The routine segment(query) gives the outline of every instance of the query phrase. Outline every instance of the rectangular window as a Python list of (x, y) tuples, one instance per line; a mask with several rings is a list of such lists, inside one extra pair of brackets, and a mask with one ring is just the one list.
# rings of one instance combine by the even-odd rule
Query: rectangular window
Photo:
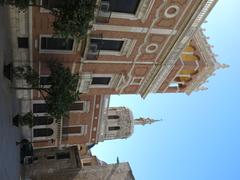
[(71, 105), (70, 106), (69, 110), (72, 111), (83, 111), (84, 109), (84, 103), (82, 102), (78, 103), (75, 103)]
[(68, 152), (63, 152), (59, 153), (56, 153), (56, 159), (70, 159), (70, 153)]
[(41, 0), (41, 3), (42, 7), (47, 9), (50, 8), (49, 0)]
[(111, 131), (115, 131), (120, 129), (120, 127), (118, 126), (112, 126), (107, 128), (109, 129), (107, 130)]
[(117, 115), (110, 115), (109, 114), (108, 119), (119, 119), (119, 116)]
[(50, 9), (51, 9), (57, 6), (58, 5), (57, 2), (59, 1), (53, 0), (48, 1), (50, 0), (41, 0), (41, 4), (43, 8)]
[(111, 81), (111, 77), (93, 77), (92, 79), (92, 83), (90, 84), (95, 85), (109, 85), (110, 81)]
[(84, 161), (83, 166), (91, 166), (93, 164), (90, 162), (85, 162)]
[(89, 110), (89, 102), (87, 101), (76, 101), (76, 102), (70, 105), (69, 110), (69, 111), (73, 113), (76, 112), (82, 112), (80, 113), (88, 112)]
[(51, 160), (51, 159), (55, 159), (55, 156), (53, 155), (48, 155), (46, 158), (46, 159)]
[(47, 109), (47, 104), (33, 104), (33, 113), (46, 113), (48, 108)]
[(41, 46), (40, 46), (42, 50), (63, 50), (72, 51), (73, 47), (74, 40), (72, 39), (59, 38), (51, 37), (41, 37)]
[(34, 156), (33, 155), (33, 159), (32, 157), (33, 161), (37, 161), (38, 159), (38, 157)]
[(173, 88), (177, 87), (176, 88), (179, 86), (177, 82), (171, 82), (169, 85), (169, 87), (175, 87)]
[(77, 126), (75, 127), (63, 127), (62, 129), (62, 133), (63, 135), (76, 134), (81, 134), (82, 132), (82, 126)]
[(97, 45), (97, 49), (100, 50), (116, 51), (121, 51), (124, 41), (120, 40), (114, 40), (98, 39), (91, 39), (91, 43), (90, 41), (91, 44), (95, 44)]
[(40, 85), (50, 85), (50, 80), (49, 76), (41, 76), (40, 79)]
[(115, 12), (126, 13), (135, 14), (136, 11), (138, 7), (140, 0), (109, 0), (110, 6), (110, 11)]
[(40, 0), (40, 5), (44, 8), (49, 9), (56, 8), (60, 6), (65, 2), (61, 0)]
[(28, 38), (26, 37), (18, 37), (18, 48), (28, 48), (29, 46), (28, 42)]

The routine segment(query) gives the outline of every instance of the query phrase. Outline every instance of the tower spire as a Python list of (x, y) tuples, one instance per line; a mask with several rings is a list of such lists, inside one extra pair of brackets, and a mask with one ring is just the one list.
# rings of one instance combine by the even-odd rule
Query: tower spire
[(229, 68), (229, 65), (225, 64), (222, 64), (218, 63), (214, 66), (216, 66), (216, 70), (217, 69), (223, 68), (221, 69)]
[(162, 119), (160, 120), (156, 120), (149, 118), (145, 118), (141, 117), (137, 119), (134, 119), (134, 125), (140, 125), (151, 124), (157, 122), (162, 121)]

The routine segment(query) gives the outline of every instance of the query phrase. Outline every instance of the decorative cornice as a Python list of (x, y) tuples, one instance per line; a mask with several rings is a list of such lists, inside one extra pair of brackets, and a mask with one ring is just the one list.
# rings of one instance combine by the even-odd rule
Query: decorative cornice
[(105, 131), (105, 127), (107, 116), (107, 110), (109, 107), (110, 100), (110, 96), (108, 95), (103, 95), (105, 96), (101, 96), (101, 101), (102, 99), (100, 108), (101, 114), (100, 113), (99, 118), (97, 128), (96, 142), (99, 142), (104, 141)]
[(157, 66), (151, 76), (147, 79), (146, 78), (146, 82), (149, 82), (147, 87), (145, 88), (140, 92), (142, 97), (145, 98), (149, 92), (157, 92), (157, 91), (169, 74), (173, 68), (178, 58), (187, 44), (204, 20), (214, 6), (216, 4), (217, 0), (209, 0), (205, 1), (202, 1), (198, 8), (192, 16), (192, 17), (174, 45), (167, 56), (163, 62), (164, 66), (158, 67)]
[(154, 6), (155, 0), (141, 0), (139, 7), (136, 13), (136, 16), (140, 19), (141, 19), (142, 22), (145, 22), (149, 15), (151, 11), (153, 4)]

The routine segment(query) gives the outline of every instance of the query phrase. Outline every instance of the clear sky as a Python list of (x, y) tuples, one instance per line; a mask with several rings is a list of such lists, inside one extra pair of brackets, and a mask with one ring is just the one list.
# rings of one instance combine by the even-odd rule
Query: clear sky
[(144, 100), (139, 96), (111, 96), (111, 106), (125, 106), (131, 108), (135, 118), (142, 116), (158, 119), (163, 118), (164, 122), (159, 122), (155, 124), (143, 126), (135, 126), (134, 133), (129, 139), (121, 140), (106, 141), (97, 145), (93, 149), (93, 153), (108, 163), (115, 163), (117, 155), (121, 162), (129, 161), (134, 175), (137, 180), (240, 180), (240, 90), (240, 8), (240, 0), (220, 0), (207, 18), (208, 23), (203, 25), (206, 30), (205, 34), (210, 37), (209, 43), (214, 45), (213, 51), (218, 54), (217, 58), (219, 62), (229, 64), (231, 68), (216, 71), (216, 75), (210, 78), (208, 83), (204, 84), (209, 88), (207, 91), (195, 92), (188, 96), (184, 94), (154, 94), (150, 95)]

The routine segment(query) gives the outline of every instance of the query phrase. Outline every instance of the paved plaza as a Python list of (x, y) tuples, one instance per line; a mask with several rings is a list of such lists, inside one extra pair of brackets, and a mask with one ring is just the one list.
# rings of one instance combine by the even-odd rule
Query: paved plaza
[(10, 39), (10, 35), (8, 27), (8, 23), (9, 23), (7, 15), (7, 9), (0, 7), (0, 180), (19, 180), (20, 174), (20, 158), (19, 147), (16, 146), (16, 141), (18, 141), (20, 136), (20, 132), (18, 128), (17, 128), (12, 125), (12, 118), (14, 114), (18, 111), (17, 101), (15, 97), (15, 93), (13, 89), (11, 89), (11, 82), (3, 76), (3, 66), (8, 63), (12, 61), (11, 52)]

